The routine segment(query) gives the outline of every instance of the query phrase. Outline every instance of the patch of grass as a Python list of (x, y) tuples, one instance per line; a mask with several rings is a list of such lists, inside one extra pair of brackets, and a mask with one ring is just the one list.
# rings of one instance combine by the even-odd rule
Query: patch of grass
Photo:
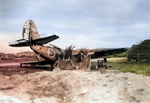
[(150, 64), (148, 63), (137, 63), (133, 61), (129, 62), (125, 59), (121, 60), (113, 61), (107, 61), (109, 62), (105, 64), (107, 65), (111, 65), (113, 68), (114, 69), (120, 70), (122, 72), (129, 72), (138, 74), (142, 74), (150, 76)]
[(122, 53), (115, 54), (107, 56), (106, 55), (107, 58), (120, 57), (126, 57), (127, 53), (128, 52), (124, 52)]
[(150, 76), (150, 67), (148, 67), (146, 71), (146, 75)]
[[(109, 61), (109, 59), (107, 63), (104, 63), (104, 65), (110, 66), (114, 69), (118, 70), (122, 72), (129, 72), (139, 74), (143, 74), (149, 76), (150, 76), (150, 63), (136, 63), (136, 61), (132, 61), (128, 62), (127, 59), (119, 59), (121, 60), (117, 59), (119, 60), (113, 60)], [(92, 62), (91, 65), (96, 65), (96, 61), (94, 62)]]

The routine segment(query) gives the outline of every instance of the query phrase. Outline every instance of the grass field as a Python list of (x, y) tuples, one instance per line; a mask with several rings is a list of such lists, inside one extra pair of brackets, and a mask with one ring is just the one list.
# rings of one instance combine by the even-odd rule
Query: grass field
[[(119, 70), (119, 71), (124, 72), (129, 72), (139, 74), (143, 74), (149, 76), (150, 76), (150, 63), (137, 63), (134, 61), (128, 62), (126, 58), (124, 57), (122, 58), (109, 58), (107, 59), (107, 63), (104, 63), (104, 65), (111, 66), (113, 70), (114, 69)], [(96, 61), (98, 60), (92, 60), (91, 63), (91, 65), (96, 65)]]

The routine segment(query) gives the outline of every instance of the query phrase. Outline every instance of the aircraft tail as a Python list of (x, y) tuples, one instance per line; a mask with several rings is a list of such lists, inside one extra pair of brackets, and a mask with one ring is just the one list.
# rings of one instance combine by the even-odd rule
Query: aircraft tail
[(32, 46), (30, 45), (35, 44), (42, 45), (52, 41), (58, 38), (59, 38), (59, 37), (55, 35), (43, 37), (41, 38), (39, 34), (38, 33), (35, 23), (31, 20), (29, 20), (24, 24), (22, 34), (22, 39), (16, 40), (9, 43), (9, 46), (17, 47)]
[(39, 36), (35, 23), (31, 20), (29, 20), (24, 24), (23, 28), (23, 32), (22, 33), (23, 39), (30, 40), (28, 41), (38, 39), (40, 38), (40, 34)]

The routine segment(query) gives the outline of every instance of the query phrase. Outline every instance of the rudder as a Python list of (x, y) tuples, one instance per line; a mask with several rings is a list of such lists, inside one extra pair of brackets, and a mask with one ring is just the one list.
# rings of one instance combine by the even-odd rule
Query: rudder
[(40, 38), (40, 34), (39, 36), (35, 23), (31, 20), (29, 20), (24, 24), (23, 28), (23, 32), (22, 33), (23, 39), (29, 40), (29, 42), (32, 38), (32, 40), (39, 39)]

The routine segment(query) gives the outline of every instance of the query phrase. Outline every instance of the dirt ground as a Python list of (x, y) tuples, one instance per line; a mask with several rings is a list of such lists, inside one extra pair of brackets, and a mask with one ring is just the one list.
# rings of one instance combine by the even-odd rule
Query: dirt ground
[(81, 71), (75, 71), (63, 70), (65, 71), (59, 70), (50, 71), (31, 69), (24, 69), (26, 70), (18, 71), (9, 71), (4, 73), (4, 71), (0, 71), (0, 98), (6, 96), (10, 96), (15, 98), (19, 101), (21, 101), (17, 103), (149, 103), (150, 101), (150, 77), (135, 74), (131, 73), (123, 73), (113, 70), (108, 70), (103, 74), (98, 71), (87, 71), (89, 72)]

